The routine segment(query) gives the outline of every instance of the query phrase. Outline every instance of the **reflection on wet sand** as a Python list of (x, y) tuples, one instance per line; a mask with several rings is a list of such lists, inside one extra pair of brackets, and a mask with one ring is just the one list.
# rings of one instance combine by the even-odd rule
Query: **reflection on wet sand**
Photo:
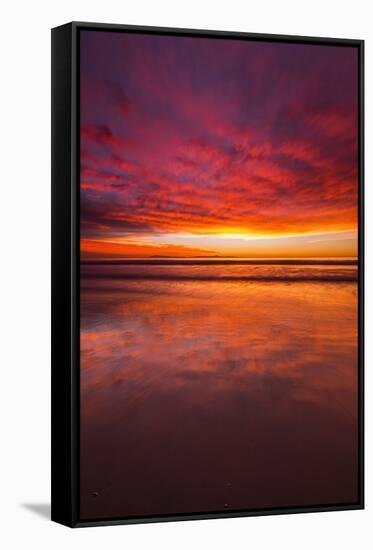
[(357, 291), (355, 282), (296, 281), (194, 280), (93, 277), (83, 273), (81, 298), (81, 518), (149, 515), (352, 502), (357, 499)]

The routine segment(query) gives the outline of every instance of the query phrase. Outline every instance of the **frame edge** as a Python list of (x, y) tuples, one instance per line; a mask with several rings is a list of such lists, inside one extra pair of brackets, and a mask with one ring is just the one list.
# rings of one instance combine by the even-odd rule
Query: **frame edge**
[(72, 127), (72, 25), (68, 24), (52, 29), (51, 37), (51, 86), (52, 90), (51, 113), (51, 212), (52, 216), (51, 225), (52, 258), (51, 273), (52, 300), (51, 305), (52, 331), (51, 378), (52, 417), (51, 426), (51, 520), (71, 527), (75, 524), (74, 511), (73, 447), (74, 417), (72, 397), (73, 387), (72, 340), (72, 312), (70, 306), (73, 282), (71, 275), (72, 218), (71, 207), (72, 185), (71, 177), (72, 161), (72, 145), (71, 141)]

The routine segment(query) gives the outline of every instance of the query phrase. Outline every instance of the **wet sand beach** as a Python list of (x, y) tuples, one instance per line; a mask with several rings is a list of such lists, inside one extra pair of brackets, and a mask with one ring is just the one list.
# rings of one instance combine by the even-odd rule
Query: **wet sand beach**
[(354, 502), (357, 498), (357, 290), (355, 262), (261, 262), (175, 261), (154, 259), (146, 262), (87, 262), (81, 266), (81, 514), (83, 518), (173, 514), (189, 512), (254, 509)]

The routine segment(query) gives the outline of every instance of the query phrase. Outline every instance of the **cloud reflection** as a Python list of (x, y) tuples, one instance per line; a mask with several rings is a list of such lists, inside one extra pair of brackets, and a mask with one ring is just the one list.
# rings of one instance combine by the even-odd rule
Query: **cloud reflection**
[(84, 517), (179, 513), (190, 511), (202, 511), (351, 502), (357, 499), (357, 441), (356, 424), (357, 328), (355, 283), (328, 285), (318, 282), (299, 283), (134, 281), (127, 280), (121, 291), (82, 289), (81, 381), (83, 398), (81, 411), (82, 511)]

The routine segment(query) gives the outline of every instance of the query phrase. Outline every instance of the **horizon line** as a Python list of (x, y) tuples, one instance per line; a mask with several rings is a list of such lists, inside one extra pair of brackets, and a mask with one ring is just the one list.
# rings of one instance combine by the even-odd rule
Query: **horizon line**
[(190, 264), (198, 265), (245, 265), (257, 264), (268, 265), (272, 264), (289, 265), (358, 265), (358, 257), (328, 257), (289, 258), (267, 258), (221, 257), (208, 257), (200, 256), (198, 257), (138, 257), (116, 258), (80, 258), (80, 264), (85, 265), (192, 265)]

